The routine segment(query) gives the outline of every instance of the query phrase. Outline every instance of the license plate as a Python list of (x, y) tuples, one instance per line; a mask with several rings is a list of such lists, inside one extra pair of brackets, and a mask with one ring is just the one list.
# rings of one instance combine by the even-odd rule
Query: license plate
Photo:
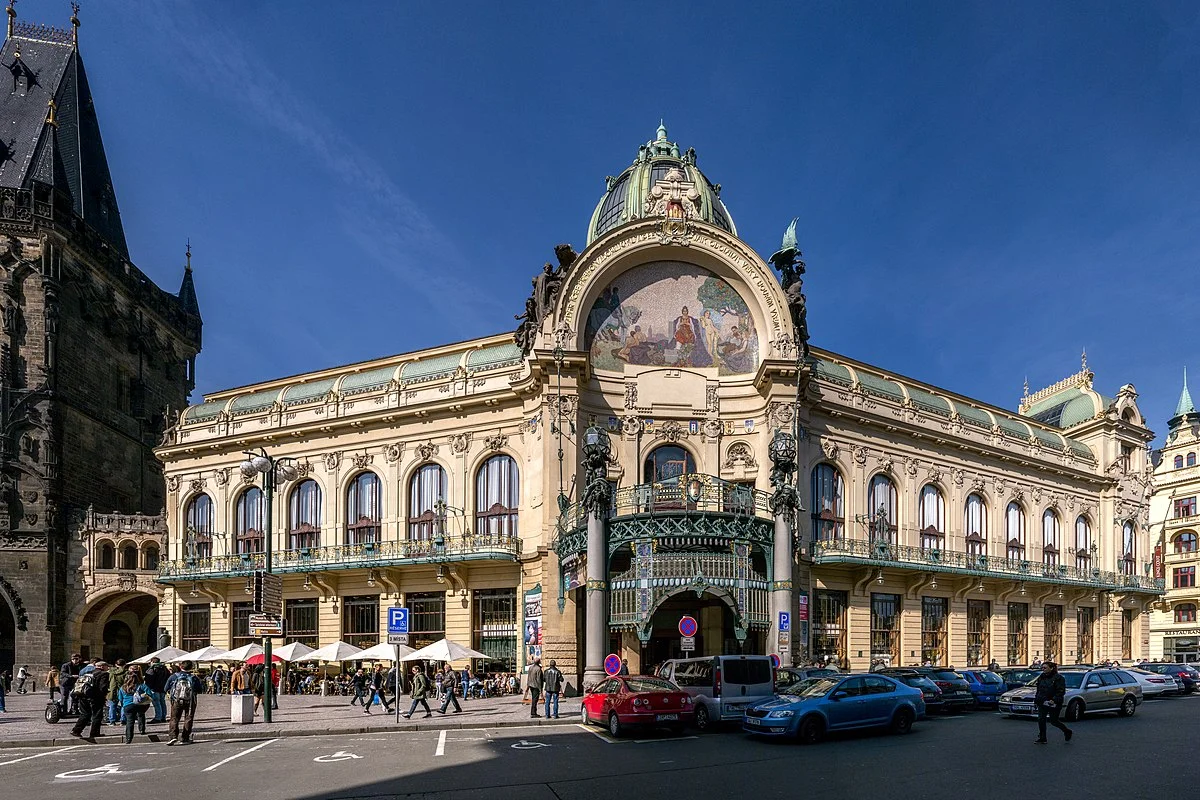
[(1014, 711), (1032, 711), (1034, 707), (1030, 704), (1016, 704), (1012, 706)]
[(753, 718), (747, 717), (745, 720), (746, 723), (750, 725), (758, 726), (762, 724), (761, 720), (757, 718)]
[(679, 715), (676, 713), (672, 713), (668, 714), (660, 714), (656, 715), (656, 721), (660, 722), (669, 721), (676, 721), (679, 719)]
[(726, 709), (732, 711), (739, 711), (745, 708), (747, 704), (743, 704), (727, 703), (725, 706)]

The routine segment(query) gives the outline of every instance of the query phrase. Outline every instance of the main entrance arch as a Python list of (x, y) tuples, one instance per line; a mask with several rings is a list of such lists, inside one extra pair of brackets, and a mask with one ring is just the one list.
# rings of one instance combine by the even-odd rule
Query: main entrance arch
[[(762, 653), (762, 634), (756, 630), (739, 629), (738, 615), (732, 598), (721, 592), (706, 591), (699, 593), (686, 589), (665, 598), (655, 610), (648, 625), (649, 638), (642, 641), (641, 658), (643, 672), (652, 669), (667, 659), (742, 653)], [(691, 616), (698, 622), (694, 651), (683, 651), (678, 626), (682, 616)]]
[(79, 651), (87, 657), (101, 657), (110, 663), (119, 658), (130, 659), (157, 649), (158, 599), (155, 595), (136, 591), (121, 591), (100, 595), (88, 603), (79, 623), (77, 639)]

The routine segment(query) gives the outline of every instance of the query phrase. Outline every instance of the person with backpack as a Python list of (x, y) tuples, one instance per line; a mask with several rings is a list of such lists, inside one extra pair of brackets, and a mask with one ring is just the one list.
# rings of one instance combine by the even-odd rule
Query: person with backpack
[[(80, 715), (71, 731), (71, 735), (96, 744), (96, 737), (100, 732), (109, 686), (108, 664), (99, 660), (90, 671), (80, 674), (71, 690), (71, 696), (77, 701)], [(91, 726), (87, 736), (83, 737), (83, 728)]]
[(409, 712), (402, 714), (403, 718), (410, 719), (417, 708), (418, 704), (423, 705), (426, 711), (425, 718), (432, 718), (432, 711), (427, 701), (430, 685), (428, 677), (420, 665), (412, 667), (413, 678), (411, 694), (412, 702)]
[(146, 684), (137, 666), (131, 666), (127, 672), (123, 683), (118, 690), (118, 700), (122, 706), (125, 730), (124, 744), (131, 744), (133, 739), (135, 722), (140, 735), (146, 735), (146, 712), (152, 705), (150, 690)]
[(557, 669), (556, 660), (551, 659), (548, 667), (543, 673), (545, 697), (544, 706), (546, 719), (551, 719), (553, 709), (553, 718), (559, 718), (559, 699), (564, 678), (562, 673)]
[(250, 682), (250, 689), (254, 697), (253, 710), (253, 715), (257, 714), (265, 696), (265, 680), (263, 666), (260, 664), (255, 666)]
[(218, 663), (213, 670), (211, 676), (214, 694), (218, 695), (222, 694), (226, 676), (222, 667)]
[(119, 701), (119, 691), (125, 680), (126, 671), (124, 659), (117, 659), (114, 667), (110, 669), (109, 692), (107, 699), (107, 718), (108, 724), (113, 725), (124, 722), (123, 709)]
[(443, 670), (443, 676), (442, 685), (445, 695), (438, 713), (445, 714), (450, 703), (454, 705), (454, 713), (461, 713), (462, 709), (456, 697), (456, 692), (458, 685), (458, 678), (450, 663), (445, 663)]
[(165, 698), (165, 688), (170, 675), (167, 668), (158, 657), (153, 657), (145, 676), (144, 682), (150, 690), (150, 695), (154, 713), (151, 723), (162, 723), (167, 721), (167, 710)]
[(166, 683), (165, 692), (170, 702), (169, 732), (170, 738), (166, 745), (191, 744), (191, 734), (198, 698), (203, 688), (199, 679), (190, 673), (193, 666), (191, 661), (184, 661), (175, 665), (175, 671)]

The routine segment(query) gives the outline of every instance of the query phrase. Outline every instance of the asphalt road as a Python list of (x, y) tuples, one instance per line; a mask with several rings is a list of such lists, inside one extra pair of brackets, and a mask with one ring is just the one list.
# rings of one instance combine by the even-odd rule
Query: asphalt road
[(1052, 729), (1050, 746), (1035, 746), (1036, 723), (982, 712), (921, 720), (910, 735), (860, 734), (836, 736), (814, 747), (752, 738), (735, 731), (676, 738), (661, 732), (612, 741), (599, 729), (579, 726), (327, 736), (211, 742), (169, 748), (161, 744), (87, 745), (49, 749), (20, 748), (0, 751), (0, 783), (9, 797), (52, 797), (56, 800), (165, 797), (174, 800), (211, 797), (296, 798), (310, 799), (408, 797), (436, 800), (547, 800), (722, 798), (830, 798), (920, 797), (924, 800), (1098, 795), (1109, 797), (1190, 796), (1194, 793), (1194, 753), (1200, 697), (1148, 701), (1133, 718), (1094, 717), (1075, 724), (1076, 736), (1069, 745)]

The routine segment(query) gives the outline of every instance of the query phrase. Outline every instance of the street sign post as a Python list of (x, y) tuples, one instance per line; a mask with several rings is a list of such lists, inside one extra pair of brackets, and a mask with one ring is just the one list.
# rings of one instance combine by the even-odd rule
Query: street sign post
[(770, 654), (770, 659), (773, 669), (779, 669), (781, 662), (780, 657), (776, 654)]
[(779, 614), (779, 632), (790, 632), (790, 612), (786, 611), (781, 611)]
[(404, 607), (389, 607), (388, 612), (388, 634), (405, 634), (409, 633), (409, 610)]
[(405, 633), (392, 633), (388, 633), (387, 643), (391, 645), (408, 645), (409, 635)]
[(281, 637), (284, 635), (283, 628), (283, 621), (281, 617), (268, 614), (252, 614), (249, 619), (250, 635), (256, 637)]
[(684, 614), (680, 619), (678, 625), (678, 629), (681, 636), (688, 637), (694, 637), (698, 629), (698, 624), (695, 618)]
[(695, 636), (683, 636), (681, 639), (681, 650), (684, 652), (691, 652), (695, 650)]
[(620, 657), (615, 654), (609, 654), (604, 661), (604, 669), (606, 674), (610, 676), (615, 676), (620, 672), (622, 665)]
[(254, 573), (253, 580), (253, 609), (254, 613), (276, 616), (282, 616), (283, 610), (283, 580), (282, 576), (260, 570)]
[(778, 647), (781, 652), (787, 652), (790, 647), (790, 631), (781, 630), (778, 634)]

